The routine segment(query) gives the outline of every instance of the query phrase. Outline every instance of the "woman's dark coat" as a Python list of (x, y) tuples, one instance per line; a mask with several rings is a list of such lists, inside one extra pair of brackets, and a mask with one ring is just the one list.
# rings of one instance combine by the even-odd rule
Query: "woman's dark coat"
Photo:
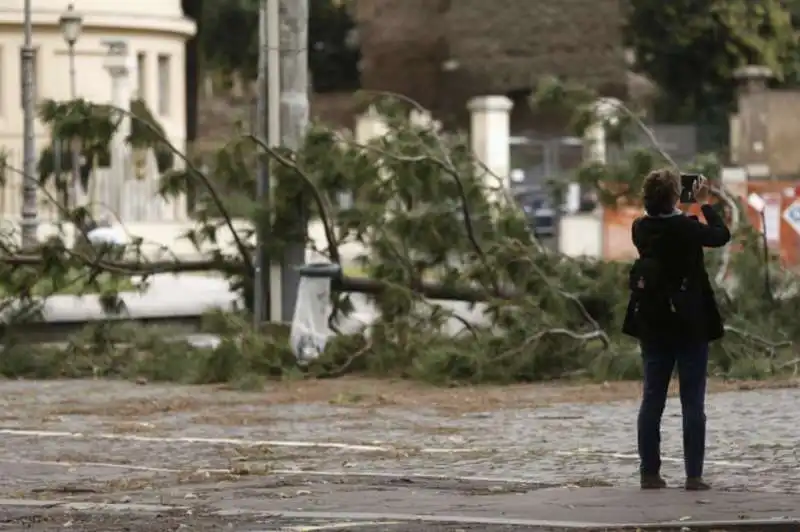
[(678, 212), (668, 215), (639, 217), (634, 223), (632, 229), (633, 242), (639, 252), (640, 260), (647, 258), (656, 261), (665, 278), (663, 282), (667, 284), (687, 279), (696, 292), (696, 299), (699, 319), (692, 319), (693, 326), (689, 327), (676, 323), (668, 305), (650, 307), (647, 313), (639, 312), (639, 306), (650, 303), (634, 290), (629, 302), (623, 327), (623, 332), (646, 343), (683, 343), (710, 342), (723, 336), (723, 324), (705, 267), (703, 247), (721, 247), (729, 242), (731, 235), (723, 220), (710, 205), (705, 205), (701, 208), (708, 224), (701, 223), (696, 216), (691, 216)]

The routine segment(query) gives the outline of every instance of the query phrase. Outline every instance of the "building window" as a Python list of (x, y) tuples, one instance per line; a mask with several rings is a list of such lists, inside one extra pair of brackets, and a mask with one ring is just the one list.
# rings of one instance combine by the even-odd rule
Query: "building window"
[(171, 65), (170, 56), (161, 54), (158, 57), (158, 81), (159, 85), (158, 104), (158, 110), (160, 115), (169, 115), (171, 110), (170, 106), (171, 100), (171, 81), (170, 77), (171, 71)]
[(144, 101), (147, 101), (147, 73), (146, 54), (140, 51), (137, 55), (137, 98)]

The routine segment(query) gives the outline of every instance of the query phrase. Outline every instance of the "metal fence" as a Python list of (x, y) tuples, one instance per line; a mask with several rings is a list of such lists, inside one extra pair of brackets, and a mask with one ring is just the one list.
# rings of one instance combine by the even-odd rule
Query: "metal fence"
[[(511, 161), (510, 182), (511, 191), (525, 213), (533, 231), (543, 240), (556, 240), (559, 218), (567, 206), (566, 194), (562, 197), (554, 197), (552, 183), (567, 183), (584, 162), (584, 146), (581, 138), (568, 136), (543, 136), (534, 132), (510, 137), (510, 157)], [(658, 124), (649, 126), (660, 149), (666, 152), (679, 164), (683, 165), (693, 160), (700, 152), (699, 128), (695, 125), (677, 124)], [(620, 162), (630, 150), (653, 148), (653, 142), (645, 132), (638, 130), (619, 147), (611, 143), (606, 146), (607, 161)], [(571, 193), (576, 196), (571, 199), (571, 208), (580, 211), (594, 209), (590, 193), (573, 185)]]
[[(649, 127), (655, 138), (659, 148), (667, 153), (680, 165), (691, 162), (700, 152), (698, 138), (699, 129), (696, 125), (677, 124), (654, 124)], [(627, 141), (624, 146), (625, 151), (636, 149), (646, 149), (653, 148), (653, 142), (645, 132), (637, 129), (633, 134), (633, 138)], [(612, 148), (608, 151), (612, 161), (614, 157), (624, 157), (625, 153)]]
[[(186, 199), (165, 200), (159, 196), (159, 175), (154, 154), (129, 154), (128, 163), (120, 175), (110, 168), (100, 167), (94, 169), (88, 181), (89, 185), (83, 197), (78, 199), (79, 204), (88, 205), (94, 218), (106, 218), (113, 222), (121, 221), (130, 223), (143, 222), (179, 221), (187, 219)], [(23, 163), (22, 138), (0, 138), (0, 147), (7, 163), (2, 170), (3, 181), (0, 185), (0, 218), (14, 221), (21, 217), (24, 177), (22, 173)], [(55, 222), (64, 217), (64, 197), (50, 179), (46, 186), (39, 186), (37, 195), (38, 219), (42, 222)], [(40, 149), (47, 140), (37, 138), (37, 145)]]

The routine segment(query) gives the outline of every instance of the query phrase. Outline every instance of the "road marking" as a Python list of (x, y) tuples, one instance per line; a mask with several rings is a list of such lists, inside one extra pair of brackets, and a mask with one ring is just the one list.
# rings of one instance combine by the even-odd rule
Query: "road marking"
[(0, 463), (11, 463), (60, 467), (68, 468), (89, 467), (116, 469), (132, 471), (136, 471), (160, 473), (171, 473), (180, 474), (184, 473), (211, 474), (228, 474), (232, 472), (230, 469), (204, 469), (190, 470), (144, 466), (140, 466), (129, 464), (120, 464), (101, 462), (83, 462), (61, 461), (30, 460), (28, 459), (8, 459), (0, 458)]
[[(638, 454), (628, 454), (586, 450), (578, 450), (576, 451), (556, 451), (555, 454), (559, 456), (571, 457), (584, 456), (592, 456), (612, 458), (627, 460), (639, 460)], [(723, 461), (711, 460), (705, 460), (705, 464), (715, 466), (736, 468), (743, 469), (752, 469), (755, 465), (742, 462)], [(662, 457), (661, 460), (666, 462), (681, 463), (685, 462), (682, 458)]]
[[(378, 445), (349, 444), (336, 442), (316, 442), (281, 440), (259, 440), (232, 438), (170, 437), (144, 436), (131, 434), (93, 433), (15, 429), (0, 429), (0, 434), (11, 436), (47, 438), (62, 438), (94, 440), (126, 441), (148, 443), (163, 443), (229, 445), (252, 447), (262, 446), (317, 449), (331, 449), (361, 452), (417, 452), (425, 454), (455, 454), (477, 452), (485, 452), (489, 449), (469, 448), (423, 448), (417, 449)], [(554, 455), (567, 457), (592, 456), (629, 460), (637, 460), (639, 455), (579, 449), (575, 451), (555, 451)], [(729, 461), (706, 460), (706, 464), (714, 466), (748, 469), (756, 467), (752, 464)], [(678, 463), (684, 462), (682, 458), (663, 457), (662, 461)]]
[(405, 448), (381, 445), (367, 445), (332, 442), (318, 442), (275, 440), (257, 440), (233, 438), (172, 437), (145, 436), (129, 434), (99, 433), (89, 433), (58, 431), (12, 429), (0, 429), (0, 434), (23, 437), (56, 438), (87, 439), (140, 442), (145, 443), (173, 443), (196, 444), (225, 445), (236, 445), (246, 447), (254, 447), (261, 446), (344, 450), (360, 452), (417, 452), (427, 454), (450, 454), (478, 452), (485, 452), (485, 450), (474, 448)]
[[(354, 477), (385, 479), (436, 480), (463, 482), (479, 482), (505, 484), (526, 484), (541, 485), (530, 479), (507, 477), (445, 475), (414, 473), (398, 473), (374, 471), (314, 471), (271, 469), (267, 472), (271, 475), (333, 478)], [(230, 474), (236, 471), (231, 469), (197, 469), (193, 470), (142, 466), (102, 462), (84, 462), (36, 460), (13, 458), (0, 458), (0, 463), (10, 463), (49, 466), (67, 468), (92, 467), (160, 473), (185, 474), (189, 473), (206, 474)]]

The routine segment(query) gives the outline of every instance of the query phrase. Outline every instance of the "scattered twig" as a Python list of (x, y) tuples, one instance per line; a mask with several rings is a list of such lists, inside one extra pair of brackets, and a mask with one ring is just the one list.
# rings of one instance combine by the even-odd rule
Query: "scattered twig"
[(520, 354), (527, 350), (534, 350), (542, 340), (549, 336), (565, 336), (584, 343), (596, 339), (600, 340), (607, 349), (608, 345), (608, 338), (602, 330), (597, 330), (585, 333), (577, 333), (568, 329), (562, 328), (554, 328), (541, 331), (529, 337), (518, 347), (509, 350), (497, 357), (493, 358), (494, 363), (511, 358)]
[(772, 342), (762, 337), (752, 334), (730, 325), (724, 325), (724, 331), (731, 332), (746, 340), (762, 345), (771, 350), (786, 348), (793, 346), (793, 342), (788, 340), (777, 342)]
[(362, 357), (372, 349), (372, 343), (368, 341), (364, 346), (356, 351), (351, 355), (340, 365), (336, 368), (326, 373), (326, 376), (332, 378), (342, 376), (347, 372), (354, 362)]

